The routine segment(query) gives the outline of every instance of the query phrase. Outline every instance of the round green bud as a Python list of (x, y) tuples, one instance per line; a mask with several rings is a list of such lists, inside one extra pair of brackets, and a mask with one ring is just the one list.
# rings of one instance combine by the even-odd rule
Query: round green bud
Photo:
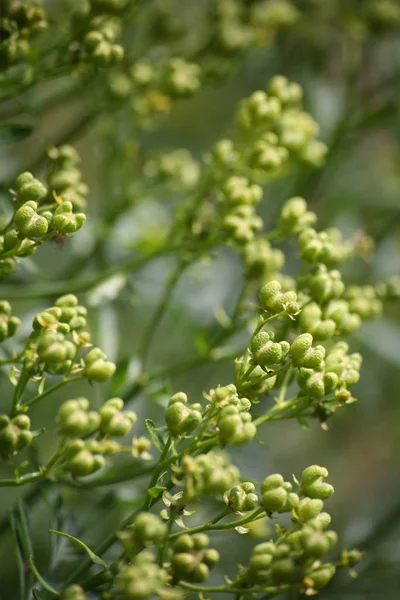
[(269, 94), (278, 98), (283, 106), (297, 104), (302, 101), (303, 91), (299, 84), (291, 82), (283, 75), (275, 75), (270, 81), (268, 87), (268, 92)]
[(84, 359), (84, 362), (86, 366), (86, 374), (88, 379), (93, 381), (102, 382), (110, 378), (115, 371), (116, 367), (114, 363), (105, 360), (106, 356), (99, 348), (94, 348), (88, 352)]
[(233, 487), (224, 494), (224, 502), (235, 512), (244, 512), (254, 510), (258, 504), (258, 496), (254, 492), (256, 487), (251, 482), (247, 482)]
[(136, 553), (147, 547), (154, 545), (158, 545), (162, 543), (168, 531), (165, 523), (156, 515), (146, 512), (141, 512), (136, 518), (134, 524), (123, 531), (119, 532), (118, 537), (123, 541), (125, 549), (130, 552), (132, 550)]
[(342, 564), (351, 568), (355, 566), (362, 560), (364, 553), (357, 549), (343, 549), (341, 553), (341, 560)]
[(47, 193), (46, 187), (29, 172), (24, 172), (17, 177), (16, 182), (16, 190), (18, 195), (18, 199), (23, 202), (30, 201), (39, 202), (46, 197)]
[(135, 557), (130, 566), (123, 566), (116, 575), (114, 582), (114, 586), (117, 597), (126, 600), (147, 600), (158, 594), (166, 583), (168, 578), (167, 572), (155, 564), (153, 555), (147, 553), (142, 553)]
[(220, 443), (223, 445), (229, 444), (236, 445), (244, 445), (253, 439), (256, 434), (256, 427), (252, 421), (251, 413), (245, 412), (240, 412), (240, 409), (236, 406), (232, 405), (226, 407), (221, 410), (218, 420), (218, 431)]
[(61, 433), (70, 437), (77, 437), (89, 435), (99, 428), (100, 422), (100, 416), (97, 412), (89, 411), (89, 401), (85, 398), (79, 398), (74, 400), (69, 400), (63, 403), (58, 411), (57, 420), (58, 421)]
[(336, 573), (336, 567), (331, 564), (326, 564), (322, 566), (315, 569), (311, 572), (307, 574), (306, 581), (310, 583), (310, 587), (319, 590), (326, 586)]
[(16, 212), (14, 216), (14, 223), (19, 232), (23, 235), (29, 238), (39, 238), (44, 236), (48, 230), (48, 223), (45, 217), (42, 216), (37, 213), (37, 203), (33, 201), (28, 201), (21, 206)]
[(314, 531), (313, 529), (305, 527), (302, 532), (300, 540), (305, 556), (315, 559), (319, 559), (326, 555), (334, 546), (337, 542), (337, 534), (333, 531), (329, 531), (325, 532), (321, 531)]
[(87, 600), (87, 597), (82, 588), (78, 585), (70, 585), (72, 586), (68, 586), (62, 594), (61, 599), (64, 600)]
[(312, 335), (308, 333), (298, 335), (293, 342), (290, 349), (290, 354), (295, 365), (299, 367), (303, 367), (313, 369), (320, 369), (324, 360), (326, 351), (324, 347), (319, 345), (312, 347), (313, 339)]
[(122, 437), (128, 433), (137, 419), (136, 413), (130, 411), (122, 412), (124, 405), (123, 399), (117, 398), (112, 398), (105, 402), (99, 411), (101, 420), (100, 429), (103, 434), (115, 437)]
[(273, 474), (264, 479), (261, 488), (261, 504), (269, 513), (278, 512), (278, 513), (291, 511), (299, 502), (299, 498), (296, 494), (291, 492), (292, 486), (289, 482), (285, 482), (283, 478), (280, 474)]
[(61, 204), (54, 212), (54, 226), (58, 233), (64, 235), (74, 233), (82, 227), (87, 217), (82, 213), (73, 213), (73, 206), (71, 202), (67, 201)]
[(274, 584), (292, 584), (301, 581), (302, 571), (300, 567), (295, 564), (291, 558), (284, 558), (279, 560), (274, 561), (271, 568), (271, 579)]
[(195, 430), (202, 421), (202, 408), (200, 404), (187, 405), (187, 396), (183, 392), (179, 392), (171, 397), (166, 412), (165, 417), (169, 431), (174, 436), (188, 434)]
[(283, 362), (291, 346), (286, 341), (275, 343), (270, 339), (270, 335), (266, 332), (260, 332), (254, 336), (251, 342), (250, 349), (256, 363), (261, 366), (265, 367)]
[(334, 487), (324, 481), (328, 476), (328, 472), (326, 468), (316, 465), (312, 465), (304, 470), (301, 477), (300, 489), (303, 494), (308, 497), (314, 499), (319, 499), (323, 500), (331, 496), (334, 492)]
[(323, 501), (319, 499), (302, 498), (296, 508), (296, 515), (298, 519), (301, 523), (305, 523), (312, 520), (319, 516), (322, 510), (323, 506)]

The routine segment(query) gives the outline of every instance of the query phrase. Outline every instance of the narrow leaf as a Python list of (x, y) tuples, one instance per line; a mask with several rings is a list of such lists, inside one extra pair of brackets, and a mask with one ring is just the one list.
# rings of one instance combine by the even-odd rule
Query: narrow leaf
[(13, 513), (10, 518), (11, 528), (15, 541), (15, 546), (17, 561), (18, 568), (19, 586), (19, 596), (20, 600), (25, 600), (26, 578), (26, 573), (24, 560), (20, 542), (18, 534), (18, 527), (16, 519)]
[(89, 556), (93, 563), (100, 565), (104, 568), (108, 568), (106, 563), (98, 556), (85, 544), (77, 538), (69, 534), (52, 529), (50, 529), (49, 532), (69, 539), (74, 542), (85, 550)]
[(34, 563), (32, 555), (30, 556), (29, 557), (29, 564), (32, 571), (36, 579), (45, 590), (58, 597), (60, 596), (60, 594), (46, 582), (37, 569)]
[(155, 447), (161, 452), (163, 451), (165, 444), (161, 436), (156, 427), (155, 422), (150, 419), (146, 419), (145, 422), (145, 426), (148, 434)]
[(165, 486), (155, 486), (153, 487), (148, 489), (148, 495), (152, 498), (158, 498), (163, 491), (167, 489)]

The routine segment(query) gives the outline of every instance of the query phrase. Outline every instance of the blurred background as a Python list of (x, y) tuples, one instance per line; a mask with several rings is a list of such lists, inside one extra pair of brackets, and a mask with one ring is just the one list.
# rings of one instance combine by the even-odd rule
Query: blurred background
[[(194, 0), (190, 2), (140, 2), (133, 18), (126, 20), (121, 36), (129, 61), (170, 52), (197, 60), (208, 74), (205, 85), (194, 97), (173, 102), (168, 113), (145, 119), (102, 69), (90, 76), (76, 69), (9, 92), (0, 86), (0, 116), (8, 126), (0, 128), (1, 209), (6, 217), (14, 175), (28, 168), (37, 175), (45, 169), (46, 148), (68, 142), (74, 144), (82, 157), (82, 175), (90, 188), (85, 228), (65, 244), (47, 244), (14, 275), (0, 283), (0, 296), (11, 299), (15, 313), (24, 320), (17, 340), (29, 334), (32, 316), (54, 299), (51, 284), (85, 279), (135, 252), (135, 246), (147, 248), (162, 235), (186, 192), (161, 185), (156, 187), (143, 176), (143, 164), (165, 150), (187, 148), (198, 162), (217, 140), (230, 135), (237, 101), (264, 86), (277, 72), (304, 86), (306, 108), (322, 127), (320, 137), (330, 147), (324, 167), (302, 171), (266, 184), (260, 212), (267, 229), (273, 229), (284, 200), (302, 194), (319, 217), (319, 227), (338, 226), (346, 237), (362, 231), (375, 239), (376, 247), (369, 260), (357, 259), (345, 265), (344, 281), (362, 284), (382, 280), (400, 271), (400, 2), (377, 1), (221, 2)], [(399, 599), (400, 589), (400, 315), (394, 306), (348, 339), (352, 349), (364, 356), (361, 379), (353, 393), (360, 401), (337, 413), (325, 432), (314, 422), (309, 430), (292, 421), (263, 425), (258, 442), (229, 452), (247, 478), (262, 480), (268, 473), (281, 472), (288, 478), (313, 462), (326, 466), (337, 492), (327, 505), (343, 545), (360, 547), (367, 551), (356, 579), (339, 575), (319, 596), (324, 599), (361, 600)], [(62, 400), (83, 395), (95, 402), (130, 389), (140, 368), (136, 358), (143, 329), (156, 306), (176, 258), (155, 259), (136, 272), (108, 278), (77, 295), (89, 308), (92, 338), (118, 365), (118, 378), (107, 386), (77, 385), (40, 403), (33, 414), (33, 420), (48, 427), (38, 441), (36, 451), (41, 460), (51, 453), (55, 439), (54, 416)], [(134, 506), (147, 479), (135, 486), (125, 483), (77, 493), (67, 489), (58, 497), (44, 491), (39, 498), (25, 489), (2, 489), (0, 508), (0, 598), (17, 599), (17, 566), (7, 514), (21, 494), (29, 505), (37, 568), (55, 579), (76, 560), (75, 548), (62, 544), (62, 557), (53, 555), (49, 527), (67, 530), (95, 547)], [(188, 269), (179, 282), (151, 345), (150, 370), (168, 367), (196, 354), (203, 327), (215, 325), (215, 315), (222, 306), (229, 314), (241, 287), (241, 265), (234, 250), (222, 249)], [(151, 386), (131, 400), (139, 417), (135, 432), (139, 436), (141, 416), (160, 421), (169, 391), (185, 390), (193, 403), (208, 389), (233, 381), (233, 361), (198, 365)], [(222, 562), (212, 577), (234, 573), (236, 563), (245, 563), (253, 544), (251, 536), (215, 538), (216, 547), (223, 542)], [(75, 16), (84, 5), (65, 0), (46, 4), (52, 21), (60, 24), (60, 42), (69, 45)], [(238, 6), (237, 29), (228, 31), (226, 45), (217, 46), (220, 6)], [(4, 367), (0, 379), (0, 410), (8, 410), (11, 388)], [(288, 274), (296, 271), (296, 246), (285, 245)], [(49, 523), (50, 506), (61, 504), (62, 524)], [(39, 54), (44, 55), (51, 44), (45, 32)], [(246, 28), (258, 33), (250, 42), (243, 39)], [(199, 509), (199, 519), (211, 509), (206, 502)], [(1, 476), (10, 476), (11, 466), (0, 466)], [(235, 342), (246, 345), (247, 332)]]

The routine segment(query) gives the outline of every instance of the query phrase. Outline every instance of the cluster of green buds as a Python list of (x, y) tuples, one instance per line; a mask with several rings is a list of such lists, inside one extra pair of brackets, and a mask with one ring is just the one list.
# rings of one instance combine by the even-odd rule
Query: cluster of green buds
[(184, 488), (184, 498), (187, 500), (204, 495), (218, 496), (224, 494), (225, 491), (238, 483), (240, 475), (239, 470), (235, 465), (229, 463), (228, 458), (224, 453), (216, 451), (212, 451), (207, 454), (200, 454), (196, 457), (188, 455), (183, 457), (180, 467), (177, 470), (177, 474)]
[(219, 0), (215, 3), (213, 24), (215, 28), (215, 42), (220, 51), (228, 55), (240, 52), (249, 47), (270, 44), (275, 34), (279, 31), (294, 24), (298, 17), (298, 11), (290, 0), (274, 0), (267, 2), (249, 4), (235, 0)]
[[(85, 438), (98, 431), (98, 439), (124, 437), (131, 429), (137, 418), (133, 411), (123, 411), (124, 403), (122, 399), (118, 398), (112, 398), (106, 401), (97, 412), (90, 410), (89, 401), (85, 398), (77, 398), (63, 403), (58, 411), (57, 420), (59, 426), (60, 434), (71, 438), (80, 437)], [(110, 447), (108, 453), (112, 453)]]
[(91, 440), (85, 441), (81, 439), (70, 439), (65, 446), (64, 451), (65, 462), (63, 465), (63, 471), (70, 474), (74, 477), (78, 477), (90, 475), (103, 467), (105, 463), (101, 445), (98, 441), (93, 439)]
[(114, 42), (120, 33), (121, 25), (119, 19), (107, 16), (98, 16), (91, 22), (89, 31), (86, 34), (83, 41), (84, 55), (85, 59), (98, 67), (106, 67), (121, 62), (124, 56), (124, 51), (123, 46)]
[(115, 597), (121, 600), (146, 600), (159, 594), (167, 583), (168, 577), (167, 571), (157, 565), (152, 554), (148, 552), (143, 552), (135, 557), (130, 564), (122, 567), (118, 572), (114, 580), (114, 593)]
[(122, 100), (131, 99), (131, 106), (138, 125), (145, 128), (153, 127), (160, 118), (169, 114), (173, 101), (192, 96), (201, 88), (201, 69), (197, 63), (188, 61), (182, 57), (142, 58), (133, 63), (128, 70), (110, 73), (108, 81), (110, 91), (113, 97)]
[(78, 585), (74, 584), (69, 586), (64, 590), (64, 591), (61, 596), (62, 600), (87, 600), (87, 597), (82, 587)]
[(298, 161), (317, 166), (321, 164), (326, 152), (326, 146), (316, 139), (318, 132), (318, 126), (314, 119), (302, 109), (302, 88), (297, 84), (290, 82), (283, 76), (277, 76), (270, 81), (265, 92), (261, 91), (254, 92), (249, 98), (243, 101), (239, 109), (237, 117), (239, 125), (248, 136), (250, 131), (252, 140), (245, 152), (244, 159), (255, 177), (264, 178), (272, 173), (279, 171)]
[(222, 446), (228, 445), (243, 445), (251, 441), (256, 436), (256, 426), (252, 421), (252, 417), (250, 413), (251, 403), (249, 399), (239, 396), (236, 386), (231, 384), (211, 390), (205, 397), (212, 403), (206, 408), (206, 420), (210, 415), (215, 416), (218, 439)]
[(6, 415), (0, 415), (0, 452), (1, 456), (6, 457), (18, 452), (30, 444), (35, 434), (30, 429), (31, 425), (30, 418), (25, 414), (19, 414), (11, 419)]
[(122, 540), (125, 549), (129, 554), (133, 553), (137, 553), (148, 547), (160, 545), (164, 540), (168, 531), (167, 526), (158, 516), (148, 512), (141, 512), (135, 519), (134, 523), (118, 533), (118, 537)]
[(20, 319), (17, 317), (12, 315), (12, 308), (9, 302), (5, 300), (0, 300), (0, 342), (4, 341), (4, 340), (13, 336), (16, 332), (21, 323)]
[(87, 205), (88, 186), (82, 180), (82, 174), (79, 166), (80, 162), (80, 158), (75, 148), (70, 145), (64, 145), (57, 148), (51, 148), (48, 153), (51, 163), (47, 179), (48, 187), (52, 190), (66, 202), (71, 204), (75, 209), (80, 210), (84, 209)]
[(31, 40), (40, 32), (47, 27), (46, 17), (43, 6), (43, 2), (39, 0), (27, 3), (22, 3), (17, 0), (10, 0), (7, 2), (3, 3), (0, 18), (0, 67), (4, 69), (10, 66), (28, 59), (31, 49)]
[(207, 535), (203, 533), (197, 533), (192, 535), (187, 534), (180, 535), (172, 545), (171, 550), (171, 568), (173, 580), (176, 582), (181, 580), (198, 583), (204, 582), (208, 579), (210, 571), (219, 561), (219, 555), (218, 551), (209, 547), (209, 539)]
[(218, 194), (217, 197), (221, 207), (222, 226), (226, 233), (227, 239), (233, 243), (241, 246), (250, 242), (254, 239), (255, 234), (261, 230), (263, 226), (263, 222), (261, 218), (256, 215), (255, 208), (262, 198), (262, 188), (256, 184), (251, 184), (247, 177), (231, 176), (224, 184)]
[(86, 349), (90, 344), (90, 336), (86, 331), (82, 331), (86, 324), (87, 309), (80, 305), (76, 296), (69, 294), (57, 299), (53, 306), (42, 311), (35, 316), (33, 322), (33, 330), (25, 353), (24, 370), (32, 376), (47, 372), (51, 374), (64, 374), (80, 368), (79, 364), (75, 365), (74, 362), (81, 347)]
[(165, 419), (170, 433), (173, 437), (190, 434), (199, 426), (202, 421), (202, 406), (198, 403), (190, 405), (187, 404), (188, 401), (186, 393), (180, 392), (175, 394), (170, 398), (165, 415)]
[(144, 166), (143, 170), (146, 176), (158, 182), (163, 185), (167, 185), (175, 191), (192, 189), (198, 183), (200, 172), (200, 168), (199, 164), (188, 150), (184, 149), (179, 149), (169, 152), (164, 152), (158, 156), (147, 161)]
[(45, 241), (53, 238), (58, 235), (66, 235), (74, 233), (82, 227), (86, 219), (84, 213), (75, 213), (71, 202), (65, 198), (60, 196), (53, 197), (44, 184), (29, 172), (24, 172), (17, 177), (13, 193), (14, 199), (18, 205), (11, 220), (0, 236), (0, 275), (6, 275), (13, 271), (18, 259), (29, 256)]
[(255, 485), (251, 482), (245, 482), (231, 488), (224, 493), (224, 503), (235, 513), (241, 513), (253, 510), (258, 507), (259, 501), (258, 497), (255, 491)]
[[(337, 533), (327, 529), (331, 521), (330, 514), (323, 512), (324, 500), (333, 495), (334, 489), (326, 480), (328, 473), (324, 467), (313, 465), (303, 471), (300, 482), (295, 481), (299, 487), (296, 493), (292, 491), (292, 484), (288, 482), (279, 474), (270, 475), (262, 482), (260, 503), (268, 513), (291, 513), (293, 525), (288, 528), (280, 528), (278, 538), (256, 545), (253, 549), (248, 566), (242, 575), (248, 582), (268, 586), (278, 593), (290, 586), (296, 587), (310, 595), (325, 587), (335, 573), (337, 566), (350, 566), (351, 560), (345, 558), (337, 563), (323, 563), (322, 559), (333, 549), (337, 542)], [(361, 553), (354, 551), (355, 564), (361, 557)]]

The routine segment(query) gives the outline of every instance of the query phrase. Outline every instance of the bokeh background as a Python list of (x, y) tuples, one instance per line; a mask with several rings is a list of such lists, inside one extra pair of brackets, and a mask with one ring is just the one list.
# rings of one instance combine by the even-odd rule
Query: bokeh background
[[(337, 226), (348, 236), (360, 230), (375, 238), (376, 248), (369, 260), (357, 259), (346, 267), (345, 280), (356, 283), (377, 282), (400, 272), (400, 18), (372, 19), (362, 11), (368, 2), (291, 2), (300, 15), (297, 23), (267, 35), (259, 47), (245, 48), (229, 59), (229, 68), (190, 99), (174, 103), (170, 115), (148, 130), (138, 127), (130, 107), (106, 98), (102, 73), (84, 88), (71, 75), (50, 79), (15, 96), (12, 104), (4, 104), (6, 118), (19, 105), (17, 122), (27, 127), (22, 139), (0, 139), (1, 210), (7, 215), (8, 189), (14, 175), (27, 167), (41, 171), (45, 148), (67, 142), (75, 144), (82, 157), (82, 171), (90, 189), (87, 226), (67, 244), (43, 247), (14, 277), (0, 284), (0, 297), (11, 296), (15, 312), (24, 320), (17, 340), (28, 334), (32, 316), (50, 302), (52, 282), (74, 280), (98, 271), (131, 254), (133, 244), (144, 236), (155, 235), (165, 228), (182, 196), (161, 187), (153, 193), (141, 182), (141, 153), (157, 153), (165, 149), (188, 148), (199, 161), (215, 142), (230, 133), (236, 103), (254, 90), (263, 89), (270, 77), (280, 72), (305, 87), (305, 106), (321, 126), (321, 137), (330, 147), (325, 166), (319, 169), (299, 172), (265, 185), (261, 214), (268, 228), (273, 228), (283, 202), (293, 195), (303, 195), (318, 215), (320, 227)], [(361, 379), (354, 393), (360, 401), (337, 413), (325, 432), (315, 423), (307, 430), (292, 421), (263, 425), (258, 442), (229, 452), (246, 477), (260, 480), (271, 472), (298, 473), (309, 463), (325, 464), (337, 491), (328, 504), (343, 545), (365, 548), (366, 556), (358, 569), (360, 577), (339, 576), (319, 597), (346, 600), (394, 600), (400, 598), (400, 313), (394, 305), (378, 320), (368, 323), (348, 340), (352, 348), (364, 356)], [(54, 556), (49, 527), (68, 529), (94, 547), (136, 503), (145, 480), (134, 486), (128, 483), (76, 493), (65, 489), (60, 497), (46, 492), (31, 499), (27, 489), (1, 489), (0, 516), (0, 598), (18, 599), (15, 549), (8, 523), (9, 510), (20, 496), (27, 496), (37, 566), (58, 576), (76, 559), (76, 549), (65, 543)], [(198, 332), (215, 321), (215, 311), (222, 306), (229, 313), (241, 286), (242, 271), (234, 250), (222, 250), (190, 268), (181, 279), (151, 345), (151, 368), (160, 368), (194, 355)], [(162, 257), (122, 280), (113, 277), (78, 297), (90, 307), (90, 330), (96, 343), (127, 372), (126, 387), (132, 384), (139, 369), (136, 357), (141, 334), (162, 292), (174, 259)], [(167, 13), (177, 17), (184, 32), (176, 43), (176, 52), (197, 53), (210, 26), (207, 1), (147, 3), (160, 9), (160, 31), (147, 41), (140, 29), (141, 16), (125, 26), (124, 37), (133, 56), (152, 44), (159, 50), (170, 43), (162, 27)], [(138, 415), (160, 422), (168, 391), (185, 390), (194, 403), (205, 390), (232, 381), (233, 363), (228, 361), (199, 366), (157, 383), (133, 402)], [(36, 446), (40, 458), (50, 454), (55, 440), (54, 417), (61, 400), (85, 394), (95, 403), (120, 391), (118, 382), (92, 388), (85, 383), (51, 397), (36, 407), (33, 420), (48, 427)], [(233, 573), (237, 563), (244, 563), (254, 541), (234, 534), (214, 539), (223, 549), (219, 573)], [(52, 2), (47, 6), (61, 23), (77, 7), (71, 2)], [(0, 410), (8, 410), (12, 388), (3, 367), (0, 380)], [(296, 268), (296, 249), (286, 245), (288, 274)], [(48, 518), (55, 503), (60, 503), (61, 524), (51, 523)], [(30, 297), (34, 285), (51, 290), (45, 297)], [(198, 508), (200, 518), (211, 509), (206, 502)], [(10, 465), (0, 466), (1, 475), (9, 477)], [(207, 51), (198, 54), (206, 62)]]

